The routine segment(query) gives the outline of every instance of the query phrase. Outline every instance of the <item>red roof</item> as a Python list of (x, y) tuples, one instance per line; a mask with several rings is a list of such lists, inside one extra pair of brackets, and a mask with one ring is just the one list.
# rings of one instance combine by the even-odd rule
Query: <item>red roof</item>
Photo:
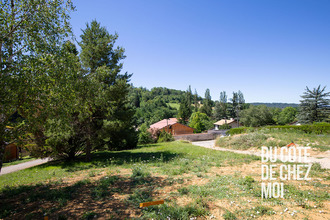
[(171, 118), (167, 119), (164, 119), (158, 122), (151, 125), (150, 124), (150, 128), (155, 129), (161, 129), (167, 126), (168, 125), (172, 125), (178, 122), (179, 121), (175, 118)]

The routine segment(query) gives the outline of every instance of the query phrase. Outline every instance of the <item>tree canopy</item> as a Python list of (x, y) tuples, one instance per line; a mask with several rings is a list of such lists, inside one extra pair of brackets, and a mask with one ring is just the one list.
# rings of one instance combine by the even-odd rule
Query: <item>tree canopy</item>
[(304, 98), (300, 101), (300, 105), (298, 118), (301, 123), (305, 123), (306, 124), (316, 122), (320, 122), (324, 121), (326, 122), (330, 122), (330, 101), (328, 97), (330, 96), (330, 92), (326, 92), (326, 87), (321, 88), (321, 84), (317, 88), (313, 88), (312, 90), (307, 87), (306, 88), (304, 94), (300, 97)]

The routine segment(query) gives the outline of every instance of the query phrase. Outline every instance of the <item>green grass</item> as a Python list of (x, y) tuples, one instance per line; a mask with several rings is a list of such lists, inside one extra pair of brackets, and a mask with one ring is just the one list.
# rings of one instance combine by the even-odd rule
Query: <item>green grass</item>
[(292, 131), (262, 129), (255, 132), (251, 132), (249, 133), (236, 136), (232, 136), (220, 138), (218, 138), (216, 143), (220, 147), (245, 150), (252, 147), (271, 146), (276, 146), (280, 147), (285, 146), (293, 142), (296, 144), (303, 146), (309, 146), (320, 151), (325, 151), (330, 150), (330, 134), (324, 135), (308, 134), (301, 131), (292, 130)]
[(167, 103), (169, 106), (178, 110), (179, 110), (180, 106), (180, 104), (178, 103)]
[(88, 171), (89, 177), (93, 177), (97, 175), (98, 169), (106, 168), (109, 170), (119, 167), (128, 168), (136, 167), (136, 164), (143, 164), (148, 169), (154, 169), (164, 174), (173, 175), (177, 175), (192, 171), (197, 173), (206, 171), (210, 166), (226, 166), (232, 164), (242, 164), (251, 162), (259, 158), (255, 156), (249, 156), (225, 152), (216, 151), (181, 142), (172, 142), (168, 143), (162, 143), (150, 145), (149, 147), (144, 147), (132, 150), (120, 151), (105, 151), (94, 153), (92, 162), (85, 162), (83, 159), (69, 162), (55, 161), (34, 167), (0, 176), (0, 190), (7, 186), (16, 186), (41, 183), (51, 180), (56, 181), (62, 178), (79, 175), (84, 171)]
[[(221, 201), (233, 202), (233, 207), (239, 204), (240, 208), (235, 209), (219, 207), (222, 212), (221, 217), (227, 219), (249, 219), (253, 216), (274, 215), (274, 210), (262, 203), (260, 181), (256, 180), (254, 174), (243, 176), (240, 171), (233, 174), (226, 174), (218, 173), (214, 176), (209, 173), (212, 168), (219, 168), (224, 171), (231, 166), (243, 166), (248, 163), (258, 161), (259, 157), (212, 150), (196, 146), (191, 144), (177, 141), (175, 142), (154, 144), (131, 150), (119, 151), (105, 151), (93, 153), (93, 162), (85, 162), (83, 157), (71, 162), (55, 161), (28, 169), (0, 176), (0, 218), (29, 219), (42, 219), (45, 213), (49, 214), (50, 219), (68, 218), (73, 219), (91, 219), (95, 217), (109, 219), (130, 218), (129, 213), (135, 212), (139, 219), (173, 219), (210, 218), (210, 204)], [(318, 180), (304, 183), (315, 190), (301, 190), (298, 186), (287, 183), (285, 187), (285, 200), (290, 201), (300, 207), (307, 209), (315, 209), (314, 206), (322, 207), (323, 201), (329, 200), (328, 185)], [(328, 171), (323, 170), (319, 165), (313, 165), (310, 175), (320, 178), (328, 175)], [(164, 199), (166, 204), (138, 209), (139, 203), (157, 200)], [(78, 214), (71, 214), (64, 211), (72, 208), (72, 204), (88, 204), (79, 209)], [(283, 201), (279, 199), (271, 199), (266, 201), (279, 205), (283, 206)], [(188, 203), (177, 205), (177, 198), (187, 198)], [(190, 180), (207, 180), (202, 184), (195, 184)], [(66, 179), (72, 177), (73, 182), (67, 183)], [(161, 192), (165, 189), (169, 190), (161, 195)], [(53, 204), (48, 207), (40, 204)], [(99, 209), (92, 205), (99, 204)], [(250, 203), (246, 200), (254, 200)], [(305, 199), (313, 203), (308, 203)]]
[(26, 156), (21, 159), (16, 160), (14, 161), (8, 162), (4, 162), (2, 167), (8, 167), (6, 166), (16, 165), (22, 163), (28, 162), (34, 160), (35, 160), (37, 159), (29, 156)]

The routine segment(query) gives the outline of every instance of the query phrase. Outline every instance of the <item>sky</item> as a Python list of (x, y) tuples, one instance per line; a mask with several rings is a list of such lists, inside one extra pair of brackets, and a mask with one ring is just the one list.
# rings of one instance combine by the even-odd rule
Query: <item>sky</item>
[(324, 0), (92, 0), (73, 0), (77, 10), (71, 13), (71, 23), (76, 40), (80, 41), (81, 30), (86, 28), (86, 23), (96, 20), (112, 34), (118, 33), (119, 37), (116, 45), (125, 48), (126, 59), (124, 61), (123, 72), (133, 73), (131, 81), (135, 87), (145, 87), (149, 89), (156, 87), (165, 87), (173, 89), (185, 90), (191, 85), (193, 92), (196, 88), (199, 95), (204, 97), (205, 89), (210, 88), (212, 100), (219, 100), (220, 92), (226, 91), (229, 99), (233, 92), (239, 90), (243, 92), (246, 102), (275, 102), (298, 103), (306, 87), (313, 88), (319, 85), (328, 86), (330, 81), (330, 0)]

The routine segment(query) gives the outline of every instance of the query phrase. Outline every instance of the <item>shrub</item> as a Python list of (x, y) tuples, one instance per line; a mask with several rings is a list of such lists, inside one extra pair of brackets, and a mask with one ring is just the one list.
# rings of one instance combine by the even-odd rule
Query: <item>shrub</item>
[(154, 142), (152, 136), (152, 135), (148, 130), (146, 124), (142, 124), (139, 130), (138, 140), (138, 144), (142, 144), (143, 145), (147, 144), (152, 143)]
[(227, 210), (223, 215), (223, 218), (226, 220), (236, 220), (237, 218), (234, 214)]
[(258, 128), (246, 127), (233, 128), (228, 131), (227, 130), (227, 134), (232, 135), (238, 134), (252, 132), (261, 129), (265, 129), (274, 130), (272, 129), (281, 130), (287, 130), (298, 131), (302, 131), (306, 133), (325, 134), (329, 134), (330, 132), (330, 124), (328, 123), (314, 123), (316, 124), (306, 125), (297, 125), (269, 126), (262, 127)]
[(161, 131), (158, 138), (158, 142), (157, 140), (158, 143), (163, 142), (167, 142), (174, 141), (174, 139), (171, 133), (169, 133), (165, 131)]

